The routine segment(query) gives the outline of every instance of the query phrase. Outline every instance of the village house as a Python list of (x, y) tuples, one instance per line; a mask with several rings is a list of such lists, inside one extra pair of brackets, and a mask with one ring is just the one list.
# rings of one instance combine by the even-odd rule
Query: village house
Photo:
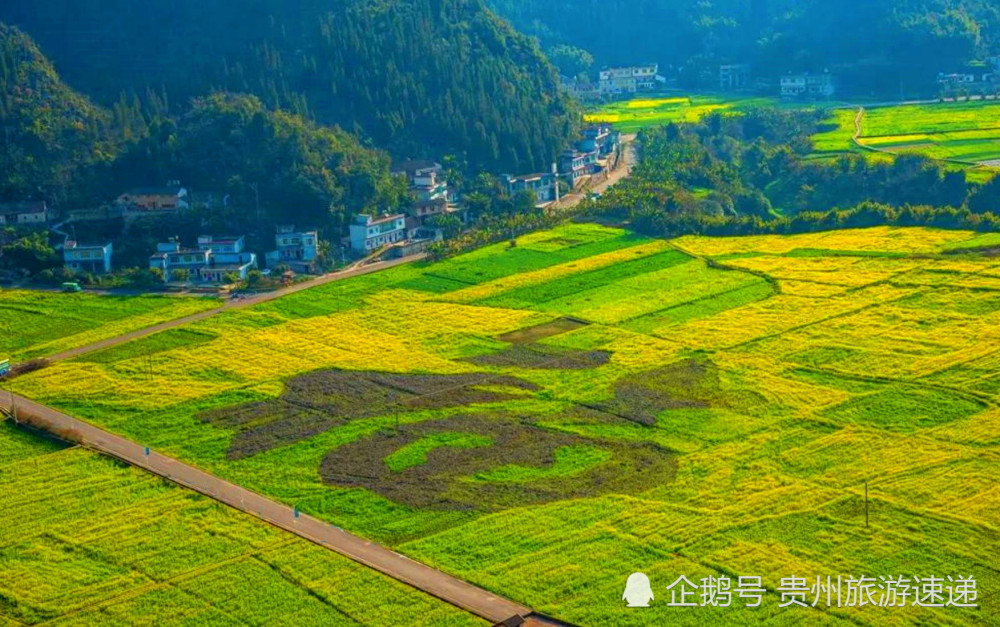
[(133, 213), (152, 212), (174, 212), (189, 208), (188, 191), (180, 185), (176, 180), (163, 187), (134, 188), (119, 196), (115, 202), (129, 212)]
[(37, 226), (44, 225), (48, 220), (48, 210), (45, 201), (28, 201), (20, 202), (0, 203), (0, 226)]
[(454, 214), (464, 224), (467, 219), (467, 212), (461, 206), (454, 202), (454, 196), (445, 178), (442, 166), (434, 161), (407, 161), (399, 164), (394, 168), (393, 173), (407, 178), (413, 203), (407, 211), (408, 219), (415, 219), (417, 227), (421, 226), (426, 218), (444, 214)]
[(277, 265), (282, 264), (287, 265), (297, 272), (304, 273), (312, 272), (319, 255), (319, 244), (318, 231), (314, 229), (298, 229), (293, 225), (282, 225), (277, 227), (275, 236), (276, 250), (267, 253), (266, 260), (269, 268), (273, 268)]
[(443, 167), (438, 163), (427, 160), (413, 160), (400, 163), (393, 169), (392, 173), (406, 177), (412, 194), (417, 202), (443, 199), (450, 200), (450, 188), (444, 176)]
[(996, 93), (1000, 86), (1000, 73), (986, 72), (961, 72), (957, 73), (939, 73), (936, 82), (943, 93), (950, 95), (983, 95)]
[(598, 151), (596, 150), (585, 152), (569, 150), (563, 152), (560, 159), (559, 166), (559, 172), (561, 177), (572, 187), (576, 187), (581, 181), (597, 171), (600, 168), (595, 168), (598, 162)]
[(378, 218), (365, 214), (359, 214), (349, 227), (351, 249), (358, 253), (367, 254), (384, 246), (397, 243), (406, 239), (407, 235), (406, 218), (402, 213)]
[(150, 268), (162, 270), (165, 280), (172, 281), (175, 270), (185, 270), (190, 280), (211, 283), (222, 283), (230, 276), (238, 276), (240, 280), (245, 280), (250, 270), (257, 266), (256, 254), (244, 250), (245, 246), (244, 237), (231, 237), (215, 238), (211, 236), (199, 236), (197, 249), (183, 249), (176, 240), (158, 244), (156, 253), (150, 257)]
[(112, 268), (113, 247), (111, 243), (95, 245), (83, 245), (71, 240), (63, 244), (63, 256), (65, 266), (77, 272), (89, 272), (95, 274), (103, 274), (110, 273)]
[(586, 126), (581, 132), (582, 138), (578, 145), (578, 149), (582, 152), (591, 152), (596, 151), (599, 157), (607, 156), (615, 151), (620, 137), (619, 133), (606, 123)]
[(502, 182), (507, 194), (512, 196), (524, 191), (530, 191), (534, 193), (539, 204), (546, 204), (558, 200), (558, 176), (554, 173), (537, 173), (519, 176), (503, 175)]
[(836, 79), (828, 73), (818, 74), (805, 74), (783, 75), (780, 80), (780, 94), (783, 99), (794, 100), (813, 100), (831, 98), (836, 92)]
[(601, 96), (600, 84), (592, 82), (584, 76), (575, 78), (560, 75), (560, 88), (565, 92), (582, 101), (586, 102), (599, 100)]
[(721, 65), (719, 69), (719, 87), (721, 91), (742, 91), (751, 88), (751, 69), (749, 64), (728, 64), (726, 65)]
[(636, 66), (612, 67), (601, 70), (599, 74), (599, 90), (602, 95), (629, 94), (639, 92), (656, 90), (659, 65), (654, 63)]

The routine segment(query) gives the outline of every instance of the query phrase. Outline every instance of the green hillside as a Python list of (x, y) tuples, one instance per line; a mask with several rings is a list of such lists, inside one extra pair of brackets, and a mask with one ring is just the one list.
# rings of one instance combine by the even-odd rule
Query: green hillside
[(434, 156), (451, 152), (477, 165), (515, 171), (545, 167), (559, 152), (574, 120), (568, 102), (557, 92), (554, 72), (533, 42), (488, 11), (480, 0), (406, 0), (391, 3), (369, 0), (284, 2), (265, 0), (235, 4), (218, 0), (155, 0), (139, 4), (126, 0), (55, 0), (42, 9), (30, 3), (6, 3), (0, 10), (0, 20), (18, 25), (36, 39), (71, 84), (108, 106), (119, 101), (122, 92), (181, 111), (189, 99), (219, 89), (256, 95), (270, 108), (281, 108), (359, 133), (402, 156)]

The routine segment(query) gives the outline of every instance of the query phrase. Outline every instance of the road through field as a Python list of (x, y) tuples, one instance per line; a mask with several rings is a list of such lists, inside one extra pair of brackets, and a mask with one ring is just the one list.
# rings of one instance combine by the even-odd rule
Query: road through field
[(225, 311), (240, 309), (277, 299), (304, 290), (353, 277), (380, 271), (397, 266), (425, 259), (427, 254), (421, 253), (397, 259), (354, 267), (338, 272), (328, 274), (281, 289), (235, 300), (229, 300), (220, 307), (146, 327), (129, 333), (65, 351), (48, 357), (46, 361), (53, 362), (69, 359), (127, 342), (159, 332), (215, 316)]
[(557, 625), (561, 623), (533, 616), (529, 608), (486, 591), (317, 519), (295, 511), (291, 508), (177, 460), (146, 449), (141, 445), (60, 412), (17, 395), (4, 393), (0, 406), (5, 412), (13, 413), (33, 426), (76, 441), (87, 447), (158, 475), (336, 552), (495, 624), (517, 617), (526, 618), (526, 625)]

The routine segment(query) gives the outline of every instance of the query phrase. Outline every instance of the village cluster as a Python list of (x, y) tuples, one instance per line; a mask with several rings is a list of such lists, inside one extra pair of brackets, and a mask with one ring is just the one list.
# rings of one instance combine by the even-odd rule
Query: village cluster
[[(246, 234), (200, 235), (194, 242), (184, 242), (175, 237), (166, 238), (150, 251), (148, 268), (157, 272), (165, 283), (227, 285), (246, 280), (252, 271), (260, 269), (267, 273), (280, 267), (284, 274), (316, 274), (323, 249), (320, 231), (314, 225), (276, 225), (272, 250), (256, 252), (248, 249)], [(0, 203), (0, 225), (50, 231), (54, 236), (65, 267), (73, 272), (100, 275), (111, 273), (116, 267), (114, 241), (76, 241), (74, 224), (120, 218), (127, 224), (142, 219), (170, 218), (196, 208), (212, 208), (227, 205), (228, 197), (218, 193), (193, 192), (176, 180), (163, 186), (129, 189), (111, 204), (98, 210), (72, 211), (59, 216), (43, 201)], [(449, 184), (444, 166), (431, 160), (409, 160), (394, 165), (393, 174), (407, 179), (411, 201), (402, 213), (366, 214), (354, 215), (340, 240), (329, 242), (338, 262), (372, 257), (399, 258), (426, 251), (430, 245), (445, 238), (444, 230), (433, 225), (436, 216), (453, 216), (464, 229), (473, 221), (458, 192)], [(621, 134), (605, 124), (585, 126), (575, 148), (565, 151), (549, 172), (516, 175), (504, 174), (497, 178), (505, 193), (511, 196), (531, 192), (539, 209), (551, 208), (567, 193), (581, 190), (591, 182), (603, 180), (619, 163), (622, 157)]]
[[(707, 73), (698, 79), (705, 85), (716, 85), (719, 91), (729, 93), (756, 93), (764, 95), (778, 95), (785, 101), (819, 101), (832, 99), (838, 92), (839, 77), (831, 71), (794, 73), (783, 75), (777, 80), (755, 76), (751, 64), (721, 64), (714, 75)], [(678, 70), (674, 69), (663, 76), (659, 64), (652, 63), (630, 66), (608, 67), (599, 71), (596, 82), (585, 76), (572, 77), (560, 76), (562, 88), (581, 100), (591, 102), (611, 99), (625, 95), (657, 92), (678, 87)], [(937, 75), (936, 82), (942, 97), (993, 96), (1000, 94), (1000, 56), (993, 56), (983, 65), (959, 68), (952, 72), (942, 72)]]

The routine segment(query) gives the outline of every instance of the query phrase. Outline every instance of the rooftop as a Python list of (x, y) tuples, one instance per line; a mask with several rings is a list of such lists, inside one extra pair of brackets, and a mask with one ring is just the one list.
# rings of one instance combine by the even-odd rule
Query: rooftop
[(429, 160), (406, 160), (392, 166), (392, 172), (397, 173), (405, 173), (410, 174), (421, 170), (436, 169), (441, 169), (442, 167), (439, 163)]
[(112, 244), (110, 242), (103, 244), (81, 244), (75, 241), (69, 240), (64, 243), (64, 249), (73, 249), (80, 250), (84, 249), (101, 250), (111, 247)]
[(47, 209), (45, 201), (20, 201), (18, 202), (10, 202), (0, 203), (0, 213), (44, 213)]
[(372, 216), (365, 214), (358, 214), (356, 217), (356, 223), (364, 225), (373, 225), (391, 222), (405, 218), (404, 214), (397, 214), (374, 218)]
[(167, 187), (141, 187), (129, 189), (125, 195), (140, 196), (174, 196), (179, 195), (181, 191), (185, 191), (183, 187), (175, 186), (171, 186)]

